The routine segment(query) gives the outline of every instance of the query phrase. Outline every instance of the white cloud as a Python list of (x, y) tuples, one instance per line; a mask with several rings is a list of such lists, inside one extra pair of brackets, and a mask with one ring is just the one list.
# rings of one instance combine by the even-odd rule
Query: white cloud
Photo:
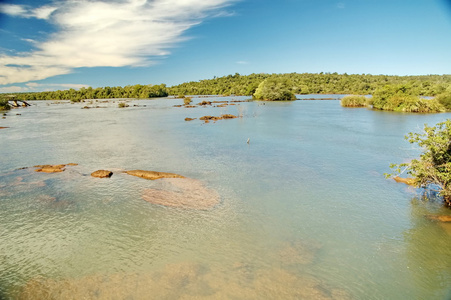
[(55, 6), (46, 6), (33, 8), (17, 5), (0, 5), (0, 11), (15, 16), (28, 18), (33, 17), (43, 19), (47, 19), (60, 29), (57, 33), (53, 34), (49, 40), (42, 42), (34, 42), (34, 46), (38, 50), (17, 56), (0, 55), (0, 85), (39, 80), (58, 75), (70, 73), (74, 68), (107, 66), (114, 67), (152, 65), (152, 57), (169, 55), (169, 49), (179, 42), (185, 39), (183, 35), (187, 29), (202, 22), (204, 18), (220, 14), (220, 9), (237, 0), (135, 0), (109, 1), (67, 0), (52, 3)]
[(29, 92), (34, 92), (47, 91), (62, 90), (73, 89), (78, 90), (81, 88), (88, 88), (90, 85), (82, 84), (65, 83), (59, 84), (51, 84), (53, 83), (46, 84), (42, 84), (34, 82), (29, 82), (22, 86), (15, 86), (17, 85), (10, 86), (0, 87), (0, 93), (6, 93)]
[(238, 61), (235, 63), (245, 65), (249, 64), (249, 62), (247, 61)]

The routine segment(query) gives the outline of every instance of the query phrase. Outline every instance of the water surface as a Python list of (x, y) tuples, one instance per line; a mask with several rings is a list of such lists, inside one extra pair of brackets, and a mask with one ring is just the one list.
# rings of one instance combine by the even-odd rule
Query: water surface
[[(132, 100), (127, 108), (118, 108), (117, 102), (88, 104), (100, 108), (80, 109), (87, 103), (71, 104), (66, 102), (36, 101), (32, 107), (10, 111), (0, 125), (10, 128), (0, 130), (0, 299), (34, 299), (45, 296), (50, 299), (90, 298), (97, 299), (258, 299), (449, 299), (451, 288), (451, 227), (424, 218), (429, 214), (451, 214), (437, 202), (423, 202), (415, 190), (383, 178), (389, 164), (403, 162), (418, 155), (420, 151), (402, 138), (410, 131), (420, 131), (425, 122), (431, 125), (449, 118), (450, 114), (408, 114), (344, 108), (335, 100), (280, 102), (239, 102), (223, 107), (208, 106), (195, 108), (173, 107), (184, 102), (180, 99)], [(134, 169), (177, 173), (200, 181), (220, 194), (220, 204), (212, 209), (201, 210), (167, 207), (146, 202), (141, 196), (146, 189), (166, 189), (164, 180), (149, 181), (119, 172)], [(34, 172), (33, 165), (77, 163), (62, 173), (46, 174)], [(184, 118), (233, 113), (241, 118), (206, 123), (198, 119), (186, 122)], [(98, 169), (112, 169), (115, 174), (109, 179), (92, 178), (89, 174)], [(244, 100), (239, 97), (219, 98), (193, 98), (195, 104), (201, 101)]]

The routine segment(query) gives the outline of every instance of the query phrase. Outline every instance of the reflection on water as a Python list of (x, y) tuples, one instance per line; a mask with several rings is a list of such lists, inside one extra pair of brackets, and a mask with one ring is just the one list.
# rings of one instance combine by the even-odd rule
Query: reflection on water
[[(451, 237), (449, 225), (428, 219), (426, 215), (451, 214), (437, 203), (411, 202), (416, 190), (382, 177), (390, 162), (402, 162), (420, 153), (402, 139), (406, 133), (443, 120), (450, 114), (417, 115), (342, 108), (337, 101), (298, 101), (286, 103), (258, 102), (236, 102), (232, 105), (184, 107), (172, 107), (183, 103), (181, 99), (133, 100), (130, 107), (119, 109), (116, 103), (101, 103), (105, 108), (81, 109), (83, 104), (35, 102), (35, 106), (21, 110), (20, 117), (10, 112), (0, 125), (8, 128), (0, 131), (0, 298), (11, 299), (375, 299), (446, 299), (451, 288), (450, 242)], [(174, 173), (186, 176), (185, 182), (174, 179), (145, 180), (123, 173), (135, 169)], [(243, 117), (214, 123), (184, 122), (185, 118), (223, 114), (239, 115)], [(36, 173), (31, 165), (78, 163), (59, 173)], [(113, 170), (112, 178), (94, 178), (89, 175), (99, 169)]]

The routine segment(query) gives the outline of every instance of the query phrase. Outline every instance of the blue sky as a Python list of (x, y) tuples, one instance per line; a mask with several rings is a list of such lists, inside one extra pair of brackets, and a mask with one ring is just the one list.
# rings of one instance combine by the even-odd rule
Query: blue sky
[(309, 72), (314, 73), (325, 72), (405, 75), (451, 74), (451, 0), (189, 0), (70, 0), (62, 1), (0, 0), (0, 92), (21, 92), (79, 88), (83, 86), (99, 87), (165, 83), (171, 85), (232, 74)]

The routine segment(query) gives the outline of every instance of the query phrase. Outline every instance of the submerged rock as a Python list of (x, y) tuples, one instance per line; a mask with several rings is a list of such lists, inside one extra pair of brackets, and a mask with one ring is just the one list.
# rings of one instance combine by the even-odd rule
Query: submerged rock
[(19, 300), (32, 299), (127, 299), (178, 299), (183, 300), (206, 299), (281, 299), (288, 300), (293, 299), (316, 300), (346, 300), (351, 298), (348, 292), (342, 289), (330, 286), (323, 281), (310, 275), (293, 273), (282, 269), (275, 268), (253, 269), (248, 271), (252, 274), (243, 282), (242, 277), (235, 272), (224, 272), (223, 268), (199, 264), (194, 262), (184, 262), (180, 263), (169, 264), (153, 272), (100, 274), (92, 274), (87, 276), (75, 278), (55, 279), (41, 277), (35, 278), (27, 282), (14, 298)]
[(160, 172), (153, 171), (137, 170), (132, 170), (124, 172), (130, 175), (147, 179), (152, 180), (160, 179), (165, 178), (185, 178), (184, 176), (172, 173)]
[(451, 222), (451, 215), (428, 215), (427, 217), (428, 219), (442, 222)]
[(302, 265), (311, 264), (314, 260), (321, 246), (318, 242), (308, 241), (298, 240), (300, 241), (294, 241), (284, 244), (279, 252), (279, 258), (282, 265), (293, 265), (300, 264)]
[(415, 179), (413, 178), (402, 178), (397, 176), (393, 178), (396, 182), (399, 182), (404, 183), (408, 185), (415, 186)]
[(195, 209), (199, 209), (201, 210), (213, 208), (220, 203), (220, 196), (216, 191), (206, 188), (201, 181), (187, 178), (175, 178), (171, 179), (165, 179), (165, 182), (170, 183), (170, 188), (165, 190), (161, 189), (146, 189), (141, 197), (146, 201), (155, 204), (171, 207)]
[(103, 178), (110, 178), (113, 174), (113, 172), (106, 170), (98, 170), (92, 173), (91, 174), (92, 177)]

